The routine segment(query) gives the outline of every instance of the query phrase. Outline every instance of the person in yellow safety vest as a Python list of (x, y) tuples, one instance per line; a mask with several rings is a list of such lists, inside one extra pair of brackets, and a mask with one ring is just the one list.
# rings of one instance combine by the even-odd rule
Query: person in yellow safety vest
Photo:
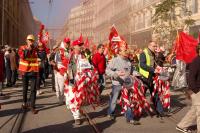
[[(150, 41), (147, 48), (146, 47), (140, 55), (139, 58), (139, 71), (142, 76), (142, 80), (147, 86), (149, 90), (151, 95), (152, 95), (154, 88), (153, 81), (153, 77), (155, 73), (156, 64), (155, 59), (155, 50), (157, 49), (157, 45), (156, 42), (152, 41)], [(153, 103), (156, 110), (157, 117), (162, 117), (164, 116), (163, 109), (161, 102), (159, 98), (158, 94), (154, 94), (156, 95), (153, 98)], [(146, 91), (145, 92), (146, 94)]]
[[(22, 77), (23, 89), (23, 100), (22, 109), (25, 109), (30, 108), (30, 109), (33, 114), (37, 114), (37, 112), (39, 111), (35, 110), (36, 90), (36, 80), (38, 75), (39, 69), (38, 55), (37, 52), (38, 51), (34, 45), (34, 43), (35, 39), (33, 35), (28, 35), (27, 38), (26, 42), (27, 44), (20, 47), (18, 52), (20, 57), (19, 67), (18, 69)], [(30, 85), (31, 86), (30, 91), (31, 91), (30, 96), (30, 104), (28, 104), (27, 98), (27, 94), (29, 81), (31, 82)]]

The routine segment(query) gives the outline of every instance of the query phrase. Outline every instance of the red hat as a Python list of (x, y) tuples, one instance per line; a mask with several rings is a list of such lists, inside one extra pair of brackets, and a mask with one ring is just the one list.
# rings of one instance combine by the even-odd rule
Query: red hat
[(66, 37), (66, 39), (65, 37), (63, 41), (66, 43), (70, 42), (70, 38)]
[(73, 40), (72, 46), (82, 46), (83, 45), (83, 41), (82, 43), (79, 39), (74, 41)]

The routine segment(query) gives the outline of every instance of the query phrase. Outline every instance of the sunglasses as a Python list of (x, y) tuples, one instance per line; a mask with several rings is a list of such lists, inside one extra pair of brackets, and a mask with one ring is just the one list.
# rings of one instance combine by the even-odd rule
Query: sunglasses
[(29, 41), (34, 42), (34, 40), (28, 39)]

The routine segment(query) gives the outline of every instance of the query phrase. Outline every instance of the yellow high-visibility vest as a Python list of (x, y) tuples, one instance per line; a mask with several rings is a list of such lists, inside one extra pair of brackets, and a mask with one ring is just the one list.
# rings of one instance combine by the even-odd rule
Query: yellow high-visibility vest
[[(148, 48), (144, 49), (144, 51), (143, 51), (146, 57), (146, 65), (149, 66), (150, 66), (150, 56), (147, 49)], [(140, 67), (140, 62), (139, 64), (139, 73), (145, 77), (146, 78), (148, 78), (149, 74), (149, 72), (145, 70)]]

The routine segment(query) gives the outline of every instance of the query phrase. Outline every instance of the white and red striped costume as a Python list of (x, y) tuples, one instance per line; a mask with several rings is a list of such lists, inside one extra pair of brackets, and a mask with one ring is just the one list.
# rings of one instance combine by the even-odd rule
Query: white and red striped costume
[(122, 112), (120, 113), (124, 113), (126, 112), (128, 107), (129, 107), (133, 110), (134, 116), (138, 116), (138, 117), (142, 114), (142, 110), (144, 110), (148, 112), (150, 111), (151, 112), (153, 111), (144, 95), (145, 87), (141, 80), (137, 79), (139, 78), (133, 77), (134, 79), (133, 86), (130, 88), (125, 88), (123, 85), (121, 92), (120, 104), (122, 107)]
[[(98, 76), (98, 75), (97, 71), (92, 69), (90, 64), (88, 60), (84, 58), (79, 54), (80, 55), (76, 55), (76, 72), (74, 76), (75, 82), (73, 85), (67, 80), (65, 83), (65, 92), (66, 102), (68, 107), (71, 111), (73, 113), (74, 119), (80, 119), (80, 112), (81, 106), (85, 103), (92, 104), (97, 103), (97, 98), (99, 95)], [(73, 56), (75, 56), (74, 54)]]
[(154, 82), (154, 90), (152, 94), (152, 97), (154, 97), (157, 92), (158, 94), (158, 95), (164, 108), (166, 108), (170, 109), (170, 85), (169, 81), (165, 81), (158, 78), (160, 77), (156, 76), (154, 78), (153, 84)]
[[(170, 84), (169, 79), (164, 80), (161, 78), (159, 78), (161, 77), (157, 75), (153, 78), (154, 82), (153, 80), (154, 88), (154, 90), (152, 94), (152, 97), (154, 97), (157, 92), (158, 94), (158, 95), (164, 108), (166, 108), (170, 109)], [(167, 69), (164, 67), (157, 67), (156, 69), (157, 73), (160, 73), (167, 72)]]

